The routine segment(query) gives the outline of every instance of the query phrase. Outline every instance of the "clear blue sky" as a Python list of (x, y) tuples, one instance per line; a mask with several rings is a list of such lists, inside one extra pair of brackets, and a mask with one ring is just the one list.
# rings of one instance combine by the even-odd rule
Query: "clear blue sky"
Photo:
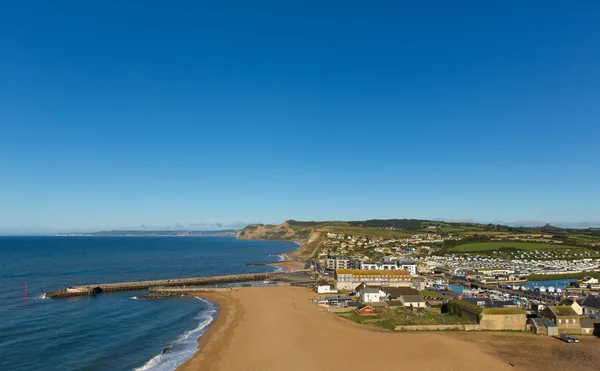
[(600, 4), (596, 1), (464, 1), (387, 2), (344, 1), (186, 2), (128, 1), (2, 1), (0, 11), (0, 233), (31, 233), (128, 228), (210, 228), (256, 222), (276, 223), (292, 218), (302, 220), (389, 218), (436, 218), (511, 223), (600, 224)]

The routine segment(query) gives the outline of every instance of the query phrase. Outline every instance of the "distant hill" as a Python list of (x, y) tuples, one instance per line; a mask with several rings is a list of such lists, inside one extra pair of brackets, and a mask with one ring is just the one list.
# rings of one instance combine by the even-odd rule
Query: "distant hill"
[(59, 233), (54, 236), (236, 236), (238, 231), (233, 229), (228, 230), (208, 231), (196, 231), (174, 230), (155, 231), (139, 230), (119, 230), (103, 231), (87, 233)]
[(561, 241), (566, 244), (586, 246), (600, 246), (600, 229), (596, 228), (578, 229), (557, 227), (548, 225), (535, 227), (519, 227), (496, 224), (487, 224), (467, 222), (448, 222), (419, 219), (373, 219), (362, 221), (303, 221), (289, 220), (279, 225), (253, 224), (247, 226), (238, 232), (237, 237), (241, 239), (280, 240), (295, 241), (303, 245), (295, 252), (299, 255), (306, 257), (314, 255), (327, 232), (351, 235), (385, 238), (405, 238), (417, 233), (435, 233), (444, 236), (450, 235), (459, 237), (463, 240), (486, 241), (499, 236), (526, 234), (537, 234), (550, 235), (552, 239)]

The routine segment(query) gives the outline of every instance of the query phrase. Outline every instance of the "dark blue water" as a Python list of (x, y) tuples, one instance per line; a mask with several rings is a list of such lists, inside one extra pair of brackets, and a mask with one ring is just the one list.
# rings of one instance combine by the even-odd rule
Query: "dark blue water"
[[(131, 370), (135, 369), (172, 370), (193, 354), (197, 345), (196, 341), (217, 314), (211, 303), (194, 298), (181, 298), (157, 300), (134, 300), (130, 298), (142, 293), (130, 292), (99, 295), (91, 298), (43, 299), (42, 293), (73, 285), (201, 276), (235, 273), (265, 272), (265, 266), (244, 266), (249, 262), (271, 262), (279, 259), (276, 255), (297, 248), (293, 242), (244, 241), (226, 237), (0, 237), (0, 370)], [(27, 302), (23, 299), (25, 284), (28, 288)]]

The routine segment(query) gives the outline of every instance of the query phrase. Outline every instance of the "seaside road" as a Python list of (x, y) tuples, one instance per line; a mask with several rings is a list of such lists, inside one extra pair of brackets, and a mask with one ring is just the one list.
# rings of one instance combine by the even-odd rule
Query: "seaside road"
[(363, 370), (367, 369), (388, 370), (403, 369), (465, 371), (523, 369), (509, 366), (507, 362), (483, 351), (481, 346), (439, 333), (394, 333), (373, 327), (359, 325), (335, 316), (308, 300), (315, 294), (306, 289), (297, 287), (241, 288), (227, 293), (201, 293), (197, 295), (219, 303), (222, 309), (218, 318), (199, 342), (199, 350), (194, 357), (178, 369), (183, 371), (196, 370), (236, 371), (241, 370), (282, 370), (299, 371), (328, 369), (341, 367), (345, 370)]

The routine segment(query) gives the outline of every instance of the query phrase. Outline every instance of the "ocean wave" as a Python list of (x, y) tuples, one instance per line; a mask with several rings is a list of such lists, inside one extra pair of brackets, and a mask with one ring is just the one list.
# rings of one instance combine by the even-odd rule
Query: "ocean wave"
[(136, 296), (133, 296), (128, 299), (132, 300), (136, 300), (140, 299)]
[(197, 343), (199, 338), (205, 333), (207, 329), (217, 316), (218, 312), (212, 303), (202, 298), (196, 297), (196, 299), (200, 300), (208, 305), (211, 309), (202, 311), (197, 318), (200, 321), (197, 327), (180, 335), (170, 345), (165, 348), (158, 354), (141, 367), (134, 369), (134, 371), (172, 371), (189, 359), (194, 355), (197, 350)]

